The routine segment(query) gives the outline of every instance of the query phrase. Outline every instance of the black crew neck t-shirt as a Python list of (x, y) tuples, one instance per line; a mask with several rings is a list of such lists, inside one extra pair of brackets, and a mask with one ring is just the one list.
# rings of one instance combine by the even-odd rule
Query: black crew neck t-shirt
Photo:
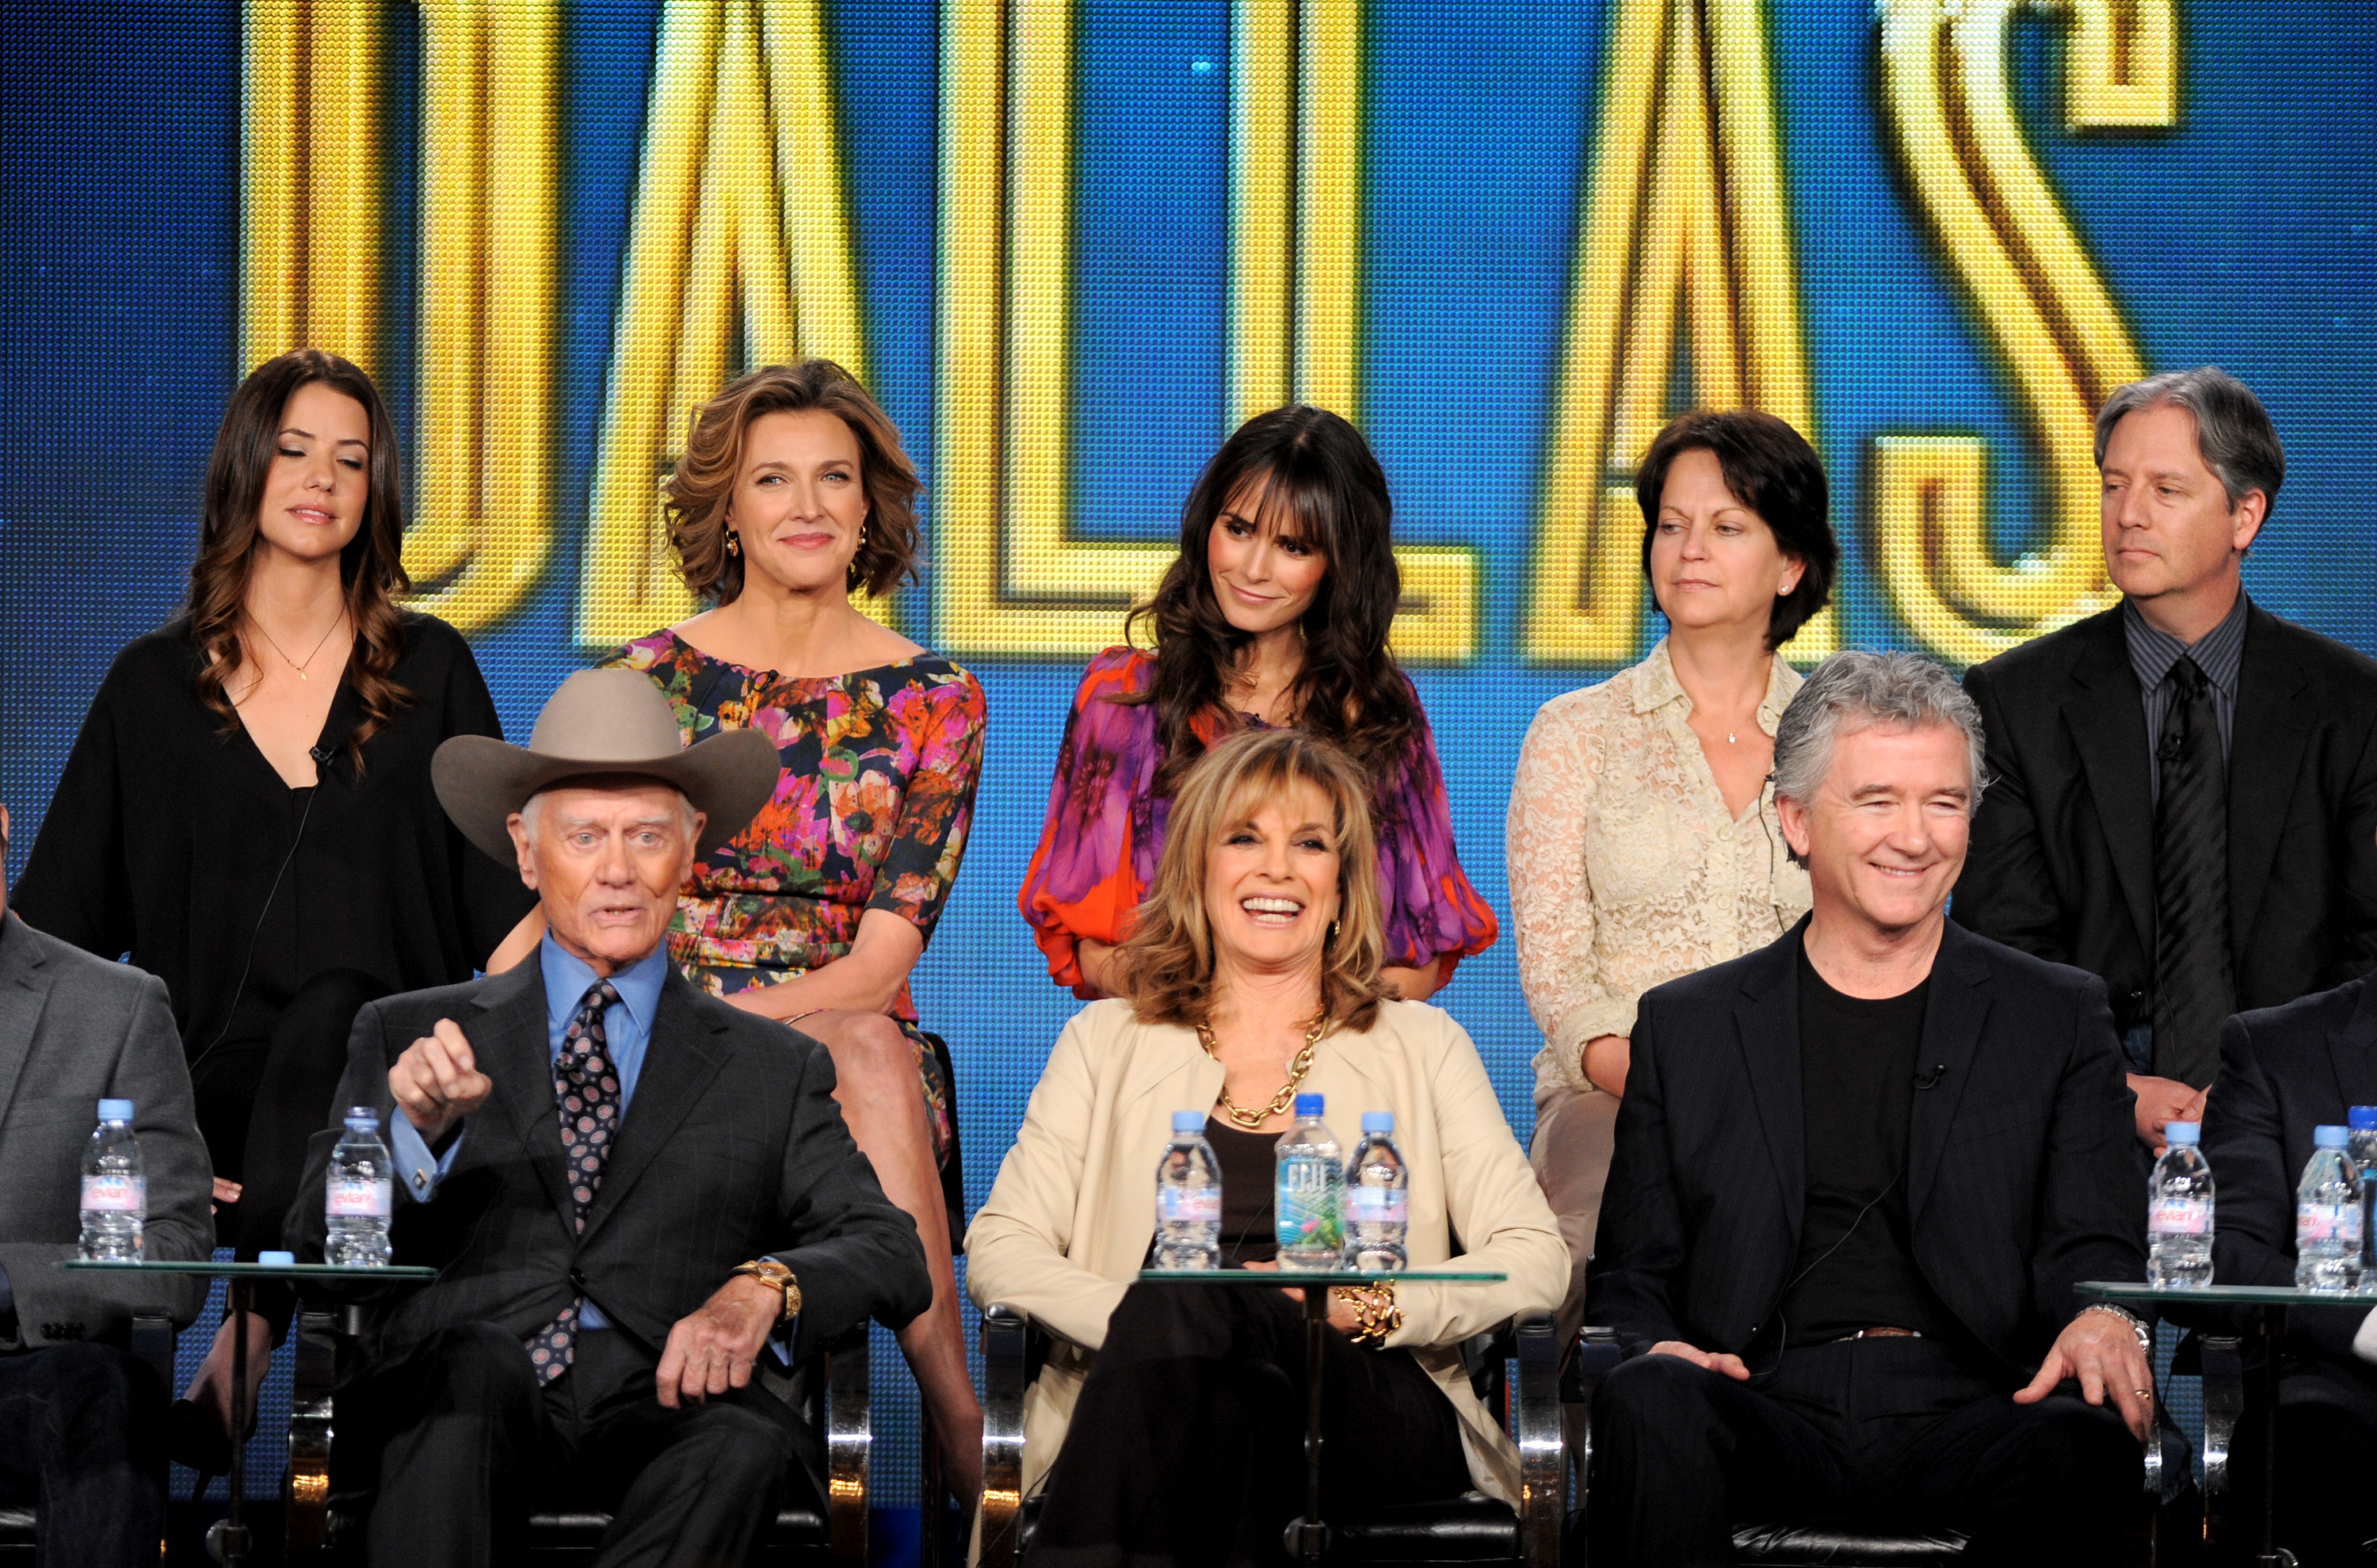
[(1906, 1177), (1909, 1132), (1929, 980), (1893, 999), (1847, 997), (1826, 984), (1799, 948), (1797, 957), (1805, 1160), (1805, 1198), (1799, 1252), (1782, 1302), (1786, 1346), (1822, 1344), (1881, 1325), (1934, 1335), (1952, 1331), (1952, 1322), (1919, 1271), (1913, 1255)]

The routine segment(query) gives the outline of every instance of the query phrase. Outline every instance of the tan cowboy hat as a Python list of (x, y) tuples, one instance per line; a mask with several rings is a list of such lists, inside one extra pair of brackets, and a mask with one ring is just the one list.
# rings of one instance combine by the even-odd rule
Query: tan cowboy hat
[(737, 834), (773, 794), (780, 777), (779, 753), (766, 734), (751, 729), (730, 730), (685, 748), (670, 702), (651, 679), (634, 668), (614, 667), (579, 671), (566, 679), (543, 707), (526, 748), (483, 736), (453, 736), (439, 746), (432, 760), (433, 784), (453, 823), (475, 844), (507, 865), (516, 858), (507, 822), (534, 794), (571, 779), (598, 775), (639, 775), (674, 785), (707, 818), (695, 853), (705, 856)]

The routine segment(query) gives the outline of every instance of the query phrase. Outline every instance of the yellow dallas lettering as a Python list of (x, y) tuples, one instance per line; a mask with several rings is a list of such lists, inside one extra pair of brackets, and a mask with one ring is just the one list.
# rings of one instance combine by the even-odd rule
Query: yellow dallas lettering
[[(1537, 557), (1526, 622), (1525, 652), (1535, 662), (1611, 664), (1635, 658), (1641, 640), (1640, 520), (1630, 478), (1639, 456), (1670, 413), (1666, 397), (1679, 336), (1689, 336), (1693, 401), (1701, 407), (1756, 406), (1810, 431), (1810, 406), (1762, 10), (1752, 0), (1619, 0), (1607, 57), (1604, 105), (1549, 438)], [(1819, 658), (1837, 645), (1836, 618), (1830, 609), (1801, 629), (1787, 650), (1796, 662)]]
[[(1890, 436), (1876, 441), (1873, 499), (1878, 573), (1907, 628), (1935, 651), (1958, 662), (1977, 662), (2112, 602), (2103, 576), (2092, 432), (2094, 413), (2112, 389), (2144, 373), (2127, 328), (2023, 140), (2006, 73), (2014, 0), (1888, 0), (1881, 29), (1882, 106), (1889, 133), (1921, 206), (2019, 387), (2044, 466), (2044, 540), (2037, 550), (2009, 559), (1992, 546), (1988, 521), (1984, 444), (1969, 437)], [(2067, 69), (2066, 121), (2073, 129), (2168, 126), (2175, 123), (2177, 50), (2169, 0), (2079, 0)]]
[[(612, 644), (682, 618), (696, 607), (675, 572), (659, 514), (659, 487), (681, 449), (691, 410), (744, 367), (812, 356), (829, 357), (864, 377), (864, 325), (852, 258), (830, 77), (818, 0), (672, 0), (662, 18), (651, 88), (641, 171), (627, 251), (607, 397), (599, 439), (577, 632), (581, 643)], [(887, 620), (888, 604), (861, 599), (867, 613)], [(731, 363), (739, 336), (743, 365)]]
[[(1069, 295), (1071, 277), (1072, 13), (1064, 0), (1005, 6), (950, 0), (943, 8), (940, 437), (936, 502), (935, 640), (946, 650), (971, 654), (1081, 656), (1121, 639), (1121, 609), (1152, 590), (1176, 552), (1169, 543), (1080, 539), (1069, 526)], [(1234, 12), (1230, 407), (1233, 421), (1298, 396), (1352, 414), (1358, 378), (1359, 33), (1353, 0), (1308, 0), (1300, 11), (1276, 0), (1241, 0)], [(1466, 659), (1475, 647), (1475, 569), (1470, 550), (1431, 545), (1399, 549), (1407, 604), (1393, 630), (1397, 653), (1411, 659)]]
[[(553, 5), (425, 0), (422, 19), (421, 300), (413, 516), (405, 561), (421, 587), (412, 604), (475, 632), (513, 608), (543, 570), (550, 537), (550, 334), (555, 295), (553, 198), (558, 130), (554, 71), (560, 17)], [(251, 365), (295, 345), (322, 346), (381, 375), (382, 37), (387, 17), (380, 4), (251, 0), (246, 9), (243, 354)]]

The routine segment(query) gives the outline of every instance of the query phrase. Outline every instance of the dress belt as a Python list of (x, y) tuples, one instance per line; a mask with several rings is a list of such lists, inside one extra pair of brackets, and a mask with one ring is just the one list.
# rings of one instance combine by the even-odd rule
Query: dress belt
[(1868, 1338), (1924, 1337), (1919, 1332), (1900, 1327), (1884, 1325), (1868, 1327), (1842, 1337), (1834, 1343), (1843, 1343)]

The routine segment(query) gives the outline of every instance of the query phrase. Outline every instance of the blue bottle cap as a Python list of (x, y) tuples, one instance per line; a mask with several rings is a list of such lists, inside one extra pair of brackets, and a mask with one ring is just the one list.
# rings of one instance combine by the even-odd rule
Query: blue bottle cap
[(1181, 1110), (1173, 1112), (1171, 1125), (1175, 1134), (1200, 1134), (1208, 1119), (1204, 1113), (1190, 1110)]
[(1295, 1100), (1295, 1113), (1299, 1118), (1317, 1118), (1324, 1114), (1324, 1096), (1320, 1094), (1298, 1094)]
[(286, 1251), (263, 1251), (258, 1253), (256, 1262), (261, 1265), (283, 1267), (293, 1266), (296, 1262), (293, 1253)]
[(1364, 1133), (1392, 1133), (1394, 1129), (1394, 1117), (1392, 1112), (1365, 1112), (1361, 1119), (1361, 1129)]
[(370, 1107), (359, 1107), (349, 1109), (344, 1119), (344, 1124), (349, 1130), (377, 1131), (379, 1125), (378, 1114)]
[(2348, 1126), (2355, 1131), (2377, 1131), (2377, 1106), (2356, 1106), (2349, 1108)]
[(135, 1103), (127, 1098), (102, 1098), (98, 1103), (97, 1116), (100, 1121), (131, 1121), (135, 1114)]
[(2344, 1149), (2348, 1147), (2349, 1128), (2338, 1125), (2321, 1125), (2314, 1129), (2314, 1145), (2318, 1148)]
[(2172, 1120), (2165, 1124), (2164, 1131), (2167, 1143), (2173, 1145), (2193, 1146), (2200, 1144), (2201, 1124), (2197, 1122)]

